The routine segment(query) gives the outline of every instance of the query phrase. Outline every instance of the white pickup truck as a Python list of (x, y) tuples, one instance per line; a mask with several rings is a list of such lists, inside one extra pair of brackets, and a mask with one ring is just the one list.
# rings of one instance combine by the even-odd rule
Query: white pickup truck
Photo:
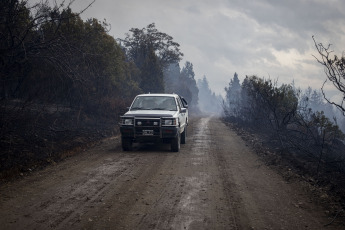
[(184, 98), (176, 94), (141, 94), (136, 97), (129, 108), (129, 111), (124, 114), (121, 118), (120, 127), (122, 142), (122, 147), (124, 151), (128, 151), (132, 150), (132, 142), (147, 143), (155, 143), (162, 142), (171, 144), (171, 150), (174, 152), (180, 152), (180, 144), (186, 144), (186, 139), (188, 120), (188, 104)]

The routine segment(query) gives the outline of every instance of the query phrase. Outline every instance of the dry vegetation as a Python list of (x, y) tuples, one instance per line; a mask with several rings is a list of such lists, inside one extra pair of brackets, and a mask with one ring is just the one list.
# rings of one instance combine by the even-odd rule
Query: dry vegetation
[(20, 108), (16, 106), (2, 108), (2, 123), (0, 147), (1, 148), (0, 159), (0, 179), (7, 179), (26, 174), (58, 161), (79, 152), (84, 148), (89, 147), (105, 137), (111, 136), (117, 134), (118, 130), (117, 125), (117, 116), (124, 111), (105, 109), (106, 113), (113, 113), (113, 116), (107, 116), (101, 113), (91, 113), (62, 106), (52, 106), (33, 104), (24, 108)]
[(279, 173), (288, 182), (297, 182), (303, 186), (311, 196), (312, 200), (323, 207), (327, 215), (333, 217), (338, 220), (345, 220), (345, 188), (344, 184), (345, 180), (345, 174), (326, 165), (320, 169), (318, 174), (312, 172), (316, 171), (315, 163), (305, 156), (301, 155), (297, 152), (287, 151), (280, 148), (279, 141), (274, 137), (265, 135), (248, 127), (241, 126), (237, 124), (225, 121), (224, 121), (228, 127), (236, 132), (260, 157), (265, 163), (267, 165)]

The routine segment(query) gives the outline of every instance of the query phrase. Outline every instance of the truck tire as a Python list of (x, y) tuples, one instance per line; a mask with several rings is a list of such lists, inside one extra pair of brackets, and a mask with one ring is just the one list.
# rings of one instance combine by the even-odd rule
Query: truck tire
[(122, 147), (123, 151), (131, 151), (132, 149), (132, 140), (128, 138), (122, 138)]
[(187, 131), (187, 127), (185, 127), (184, 130), (181, 135), (181, 144), (185, 144), (186, 142)]
[(180, 134), (178, 133), (176, 137), (171, 141), (171, 151), (174, 152), (179, 152), (180, 150), (180, 140), (181, 142), (180, 138)]

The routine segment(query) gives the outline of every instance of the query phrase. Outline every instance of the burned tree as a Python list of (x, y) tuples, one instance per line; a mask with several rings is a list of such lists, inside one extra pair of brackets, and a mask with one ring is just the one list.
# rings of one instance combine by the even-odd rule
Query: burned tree
[[(327, 78), (324, 83), (322, 87), (322, 92), (325, 99), (331, 104), (337, 107), (342, 113), (345, 117), (345, 58), (344, 54), (340, 58), (335, 55), (332, 59), (331, 55), (333, 52), (331, 49), (331, 43), (326, 47), (321, 43), (317, 44), (313, 35), (314, 44), (320, 56), (319, 58), (314, 56), (319, 63), (324, 66), (325, 71)], [(342, 94), (342, 98), (341, 102), (335, 102), (326, 97), (324, 90), (324, 86), (329, 80), (337, 90)]]
[(126, 39), (118, 39), (124, 48), (128, 61), (133, 62), (140, 72), (140, 88), (145, 92), (164, 92), (164, 87), (163, 74), (171, 64), (179, 62), (182, 58), (183, 54), (180, 50), (178, 43), (173, 41), (173, 38), (167, 34), (157, 30), (154, 23), (151, 23), (145, 28), (140, 29), (136, 28), (129, 29), (130, 33), (126, 33)]
[(60, 70), (71, 76), (73, 75), (71, 66), (66, 57), (70, 56), (72, 48), (60, 31), (62, 24), (69, 20), (77, 18), (80, 13), (71, 13), (70, 6), (73, 1), (67, 2), (63, 0), (61, 4), (49, 5), (48, 1), (30, 5), (27, 0), (3, 0), (0, 4), (0, 79), (2, 84), (0, 98), (13, 97), (17, 92), (31, 68), (30, 63), (37, 61), (41, 64), (50, 63)]

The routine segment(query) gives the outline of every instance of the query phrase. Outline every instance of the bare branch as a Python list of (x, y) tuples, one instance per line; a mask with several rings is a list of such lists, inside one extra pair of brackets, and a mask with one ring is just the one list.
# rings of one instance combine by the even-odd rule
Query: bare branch
[(324, 86), (327, 80), (323, 83), (322, 90), (323, 95), (326, 101), (331, 104), (335, 106), (341, 111), (345, 117), (345, 60), (344, 52), (342, 58), (338, 58), (335, 54), (332, 60), (330, 54), (334, 52), (330, 50), (331, 44), (326, 47), (321, 43), (317, 44), (317, 43), (313, 35), (312, 37), (313, 41), (316, 48), (320, 56), (320, 58), (313, 55), (316, 60), (322, 65), (324, 66), (325, 72), (327, 78), (333, 85), (342, 95), (342, 101), (337, 103), (337, 102), (332, 101), (326, 97), (324, 90)]

